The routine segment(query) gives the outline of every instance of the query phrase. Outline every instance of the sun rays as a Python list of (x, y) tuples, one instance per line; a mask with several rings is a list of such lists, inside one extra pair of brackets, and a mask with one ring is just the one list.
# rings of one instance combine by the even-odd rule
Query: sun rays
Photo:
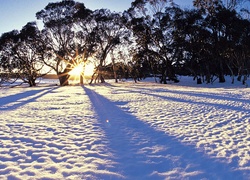
[(73, 66), (72, 70), (68, 73), (70, 76), (70, 80), (71, 80), (73, 84), (78, 83), (83, 84), (81, 83), (85, 83), (82, 81), (86, 81), (89, 77), (93, 75), (95, 67), (94, 64), (93, 64), (88, 61), (86, 62), (82, 62), (78, 64), (73, 65)]
[(75, 76), (79, 77), (79, 76), (83, 75), (84, 70), (84, 66), (83, 63), (79, 63), (81, 64), (77, 64), (68, 74), (71, 76)]
[(91, 58), (85, 50), (81, 52), (77, 49), (72, 53), (71, 51), (71, 53), (67, 52), (66, 55), (62, 56), (58, 54), (56, 54), (57, 58), (60, 60), (57, 66), (57, 69), (61, 68), (61, 69), (57, 71), (57, 75), (62, 79), (62, 77), (64, 82), (59, 81), (61, 82), (59, 83), (63, 85), (74, 84), (84, 84), (88, 78), (92, 76), (95, 70), (95, 66), (90, 59), (92, 59)]

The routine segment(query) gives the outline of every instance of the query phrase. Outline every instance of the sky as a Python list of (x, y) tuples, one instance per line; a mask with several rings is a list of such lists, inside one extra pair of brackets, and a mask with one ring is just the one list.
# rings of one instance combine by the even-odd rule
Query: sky
[[(56, 2), (59, 0), (1, 0), (0, 13), (0, 35), (3, 33), (11, 31), (15, 29), (20, 30), (24, 26), (28, 23), (26, 22), (36, 21), (36, 19), (35, 14), (46, 7), (46, 5), (50, 2)], [(133, 0), (79, 0), (75, 0), (78, 2), (83, 2), (87, 8), (93, 10), (102, 8), (106, 8), (111, 10), (112, 11), (117, 11), (121, 12), (129, 8)], [(182, 5), (180, 6), (182, 7), (187, 7), (192, 5), (192, 0), (175, 0), (176, 4)]]

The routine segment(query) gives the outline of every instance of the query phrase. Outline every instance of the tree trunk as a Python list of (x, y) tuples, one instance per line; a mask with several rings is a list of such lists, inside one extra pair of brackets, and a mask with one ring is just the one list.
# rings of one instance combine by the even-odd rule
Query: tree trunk
[(223, 83), (226, 82), (224, 75), (221, 73), (219, 75), (219, 83)]
[(83, 75), (81, 73), (80, 78), (80, 85), (83, 85), (84, 84), (83, 79)]
[(232, 80), (231, 83), (234, 84), (234, 74), (232, 68), (231, 69), (230, 65), (227, 64), (228, 68), (230, 71)]
[(58, 76), (59, 81), (61, 86), (65, 86), (69, 85), (69, 81), (68, 80), (70, 76), (66, 73), (59, 73)]
[(160, 67), (161, 67), (161, 74), (160, 83), (163, 84), (161, 83), (166, 84), (167, 84), (166, 78), (167, 78), (166, 72), (167, 74), (166, 70), (167, 66), (166, 61), (163, 61), (163, 62)]
[(166, 70), (165, 68), (163, 69), (162, 70), (160, 83), (167, 84), (167, 80), (165, 79), (167, 79)]
[(112, 62), (113, 66), (112, 64), (113, 68), (113, 71), (116, 84), (117, 83), (118, 83), (117, 75), (116, 70), (115, 63), (114, 65), (114, 60), (112, 58)]
[(242, 69), (244, 69), (240, 66), (238, 69), (238, 74), (237, 81), (241, 81), (242, 77)]
[(219, 78), (219, 83), (223, 83), (226, 82), (224, 75), (224, 72), (222, 60), (220, 60), (220, 65)]
[(211, 74), (210, 73), (206, 73), (206, 83), (209, 84), (211, 83)]
[(101, 83), (105, 83), (105, 80), (102, 74), (100, 76)]
[(202, 84), (202, 81), (201, 77), (197, 77), (197, 84)]
[(35, 79), (31, 78), (28, 80), (28, 83), (31, 88), (32, 87), (36, 86)]
[(90, 84), (92, 84), (95, 76), (98, 70), (98, 66), (97, 68), (94, 72), (91, 77), (91, 79), (89, 83)]
[(208, 65), (206, 65), (206, 69), (205, 80), (207, 84), (211, 83), (211, 75), (210, 70)]
[[(97, 75), (95, 79), (95, 84), (98, 79), (98, 84), (101, 80), (101, 83), (105, 83), (105, 80), (101, 72), (102, 71), (97, 71)], [(93, 82), (94, 76), (96, 74), (93, 74), (90, 84)]]

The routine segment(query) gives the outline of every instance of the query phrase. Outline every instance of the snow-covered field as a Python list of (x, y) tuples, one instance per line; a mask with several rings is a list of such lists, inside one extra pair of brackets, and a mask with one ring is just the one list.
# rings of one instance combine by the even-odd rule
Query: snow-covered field
[(60, 87), (41, 84), (37, 87), (20, 87), (10, 88), (4, 87), (0, 88), (0, 179), (16, 180), (40, 179), (44, 180), (57, 179), (61, 180), (68, 179), (116, 179), (142, 180), (149, 179), (227, 179), (250, 179), (250, 89), (236, 83), (235, 85), (214, 83), (214, 85), (209, 84), (197, 85), (192, 81), (182, 78), (180, 83), (163, 85), (147, 81), (143, 81), (136, 84), (132, 82), (121, 82), (117, 84), (111, 82), (104, 85), (93, 85)]

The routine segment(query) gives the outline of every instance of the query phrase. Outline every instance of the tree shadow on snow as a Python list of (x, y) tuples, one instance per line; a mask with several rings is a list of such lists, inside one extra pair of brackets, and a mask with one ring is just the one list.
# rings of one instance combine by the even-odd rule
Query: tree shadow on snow
[[(92, 104), (104, 131), (109, 142), (109, 148), (112, 149), (113, 159), (117, 164), (117, 166), (110, 168), (109, 171), (119, 173), (126, 179), (208, 179), (244, 179), (243, 173), (235, 171), (225, 164), (205, 156), (202, 152), (198, 152), (194, 147), (183, 144), (173, 137), (163, 132), (157, 131), (139, 119), (132, 115), (123, 111), (107, 98), (84, 86), (83, 88), (92, 103)], [(117, 179), (117, 177), (108, 177), (111, 179)]]
[(4, 111), (16, 109), (24, 105), (34, 101), (39, 98), (50, 92), (56, 88), (41, 88), (43, 89), (36, 90), (24, 91), (26, 92), (19, 93), (12, 95), (0, 98), (0, 111)]

